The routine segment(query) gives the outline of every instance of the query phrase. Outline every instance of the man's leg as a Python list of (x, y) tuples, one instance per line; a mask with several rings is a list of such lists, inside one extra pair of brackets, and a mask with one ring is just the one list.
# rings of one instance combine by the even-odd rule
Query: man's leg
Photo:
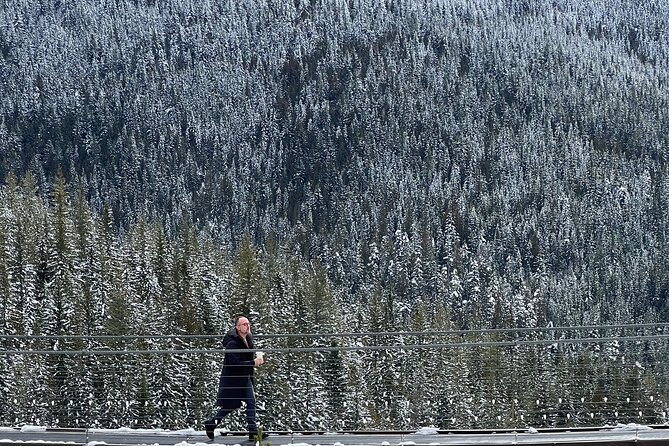
[[(258, 433), (258, 427), (256, 423), (256, 402), (254, 392), (253, 384), (250, 378), (247, 384), (245, 400), (246, 404), (246, 412), (249, 435), (249, 440), (255, 440)], [(262, 440), (268, 437), (268, 433), (264, 432), (262, 434)]]
[(249, 436), (255, 436), (258, 430), (256, 422), (256, 402), (255, 398), (253, 385), (251, 380), (249, 377), (245, 391), (246, 414)]

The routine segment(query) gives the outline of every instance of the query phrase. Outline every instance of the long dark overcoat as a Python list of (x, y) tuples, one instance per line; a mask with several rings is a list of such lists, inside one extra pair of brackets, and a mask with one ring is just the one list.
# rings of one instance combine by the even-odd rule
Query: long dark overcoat
[(253, 378), (255, 362), (254, 359), (255, 355), (252, 336), (250, 334), (246, 336), (247, 343), (238, 335), (236, 329), (232, 328), (224, 337), (223, 343), (226, 349), (243, 349), (246, 351), (240, 352), (226, 352), (224, 358), (224, 363), (219, 380), (219, 386), (217, 396), (217, 406), (226, 409), (234, 409), (239, 408), (246, 394), (246, 388), (249, 384), (250, 378)]

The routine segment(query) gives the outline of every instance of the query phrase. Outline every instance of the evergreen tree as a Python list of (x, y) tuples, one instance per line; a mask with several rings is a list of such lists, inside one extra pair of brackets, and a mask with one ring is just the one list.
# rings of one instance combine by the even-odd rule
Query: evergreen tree
[(252, 245), (248, 233), (242, 240), (235, 262), (235, 273), (236, 281), (232, 296), (227, 297), (230, 301), (231, 319), (238, 315), (250, 315), (251, 319), (256, 314), (262, 317), (264, 308), (264, 299), (261, 294), (264, 288), (259, 265), (256, 256), (255, 249)]

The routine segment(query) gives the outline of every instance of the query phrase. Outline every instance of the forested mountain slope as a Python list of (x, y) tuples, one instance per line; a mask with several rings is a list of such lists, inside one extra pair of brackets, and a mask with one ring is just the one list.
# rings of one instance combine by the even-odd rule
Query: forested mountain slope
[[(7, 315), (16, 301), (38, 302), (47, 295), (77, 301), (45, 272), (66, 268), (70, 275), (53, 274), (84, 297), (107, 296), (90, 307), (92, 329), (112, 311), (110, 279), (81, 271), (115, 274), (127, 289), (115, 288), (119, 303), (148, 296), (192, 299), (202, 317), (176, 324), (186, 331), (201, 332), (211, 311), (256, 310), (253, 298), (280, 309), (304, 282), (312, 297), (328, 293), (334, 307), (355, 317), (360, 330), (373, 325), (375, 307), (385, 305), (384, 329), (409, 325), (420, 309), (431, 318), (440, 313), (456, 328), (669, 320), (668, 222), (669, 202), (668, 4), (662, 1), (444, 1), (436, 0), (254, 1), (10, 0), (0, 5), (0, 178), (6, 183), (2, 191), (2, 292), (5, 316), (21, 332), (34, 332), (35, 315)], [(254, 297), (237, 309), (230, 301), (234, 284), (250, 270), (234, 270), (232, 261), (245, 251), (257, 269), (245, 292)], [(182, 240), (199, 241), (203, 254), (199, 278), (181, 283), (191, 245)], [(329, 320), (301, 328), (316, 331), (341, 324), (342, 317)], [(79, 267), (112, 258), (128, 268)], [(197, 282), (198, 293), (183, 292)]]

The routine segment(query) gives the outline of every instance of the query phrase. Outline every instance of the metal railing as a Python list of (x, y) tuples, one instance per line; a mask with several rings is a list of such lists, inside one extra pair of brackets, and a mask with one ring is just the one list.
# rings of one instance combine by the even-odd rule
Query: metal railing
[[(266, 364), (257, 369), (256, 384), (260, 423), (274, 430), (326, 430), (416, 429), (427, 425), (445, 429), (590, 426), (623, 423), (666, 424), (669, 405), (669, 324), (646, 324), (459, 331), (256, 335), (256, 343), (266, 354)], [(222, 336), (0, 336), (0, 424), (14, 426), (29, 424), (64, 427), (202, 428), (201, 421), (213, 414), (218, 376), (225, 350), (218, 348)], [(225, 419), (222, 427), (242, 431), (245, 423), (242, 410)]]

